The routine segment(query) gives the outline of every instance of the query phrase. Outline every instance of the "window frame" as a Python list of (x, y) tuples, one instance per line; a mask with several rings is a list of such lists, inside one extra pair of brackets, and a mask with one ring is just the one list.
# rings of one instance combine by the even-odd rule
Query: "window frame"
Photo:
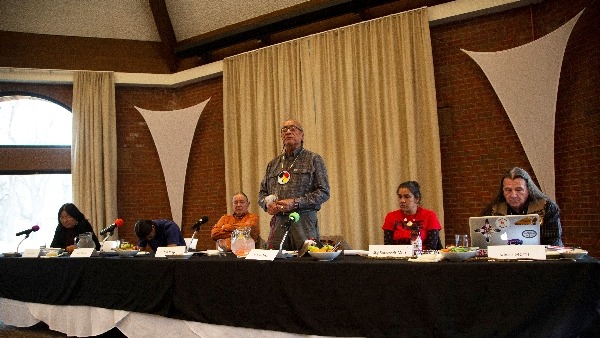
[[(71, 157), (72, 145), (0, 145), (0, 175), (18, 175), (41, 174), (71, 174)], [(0, 92), (0, 100), (5, 97), (31, 97), (44, 100), (60, 106), (73, 114), (71, 108), (55, 99), (42, 95), (34, 93), (19, 91), (8, 91), (6, 92)]]

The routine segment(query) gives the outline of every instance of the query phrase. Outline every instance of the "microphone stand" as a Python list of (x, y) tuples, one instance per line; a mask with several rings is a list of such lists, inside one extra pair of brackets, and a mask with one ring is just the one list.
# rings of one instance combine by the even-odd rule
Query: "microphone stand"
[(192, 249), (191, 246), (195, 237), (196, 234), (198, 230), (194, 230), (193, 234), (190, 241), (189, 245), (186, 245), (186, 253), (189, 252), (195, 252), (196, 250), (197, 249)]
[(276, 259), (279, 258), (283, 258), (283, 259), (292, 257), (292, 255), (290, 254), (284, 253), (282, 248), (283, 246), (283, 244), (289, 232), (291, 226), (291, 222), (289, 220), (285, 222), (289, 224), (285, 225), (282, 225), (286, 227), (286, 231), (283, 237), (279, 247), (279, 251), (275, 257)]
[(105, 237), (102, 242), (101, 245), (100, 251), (103, 252), (104, 252), (104, 245), (105, 241), (114, 234), (114, 230), (109, 232), (108, 231), (108, 235), (105, 234)]
[(28, 233), (19, 243), (17, 247), (16, 253), (17, 255), (17, 257), (20, 257), (21, 256), (19, 252), (19, 248), (22, 242), (29, 237), (30, 234)]

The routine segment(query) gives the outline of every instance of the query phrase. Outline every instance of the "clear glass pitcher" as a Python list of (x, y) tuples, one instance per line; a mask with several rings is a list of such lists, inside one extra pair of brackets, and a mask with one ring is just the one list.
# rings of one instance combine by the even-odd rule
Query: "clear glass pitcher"
[(239, 227), (234, 230), (231, 235), (231, 249), (234, 254), (239, 257), (244, 257), (248, 255), (251, 250), (255, 248), (255, 242), (251, 236), (251, 227)]
[(94, 241), (93, 240), (92, 233), (90, 232), (86, 232), (78, 235), (78, 237), (75, 237), (74, 241), (77, 248), (95, 248), (96, 246)]

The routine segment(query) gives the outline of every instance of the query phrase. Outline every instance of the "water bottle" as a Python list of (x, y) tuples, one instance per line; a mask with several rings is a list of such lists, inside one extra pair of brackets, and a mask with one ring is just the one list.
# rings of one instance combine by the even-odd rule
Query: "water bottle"
[(417, 230), (418, 231), (413, 231), (411, 234), (411, 244), (413, 248), (413, 255), (415, 256), (419, 256), (422, 252), (422, 240), (420, 234), (421, 233)]

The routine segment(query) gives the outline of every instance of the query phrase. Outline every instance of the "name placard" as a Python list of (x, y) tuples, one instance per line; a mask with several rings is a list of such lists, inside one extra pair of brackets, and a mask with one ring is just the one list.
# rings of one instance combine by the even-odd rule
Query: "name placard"
[(183, 255), (185, 252), (186, 246), (176, 246), (172, 247), (158, 247), (155, 256), (156, 257), (161, 258), (159, 257), (165, 258), (167, 254), (168, 255)]
[(545, 246), (541, 245), (499, 245), (497, 246), (488, 246), (488, 257), (498, 259), (526, 259), (545, 260), (546, 258)]
[(271, 250), (255, 249), (251, 249), (251, 251), (250, 252), (246, 258), (246, 260), (265, 260), (272, 261), (276, 258), (278, 251), (279, 250)]
[(190, 250), (195, 250), (197, 245), (198, 240), (197, 238), (191, 239), (193, 238), (184, 238), (186, 245), (189, 249)]
[(101, 251), (105, 252), (109, 252), (113, 250), (111, 249), (116, 249), (118, 246), (118, 242), (116, 241), (105, 241), (102, 243), (101, 250)]
[(40, 250), (38, 249), (25, 249), (23, 254), (22, 257), (27, 258), (36, 258), (39, 256)]
[(70, 257), (91, 257), (95, 249), (93, 248), (77, 248), (71, 253)]
[(369, 252), (368, 257), (390, 257), (394, 258), (413, 257), (413, 245), (369, 245)]

